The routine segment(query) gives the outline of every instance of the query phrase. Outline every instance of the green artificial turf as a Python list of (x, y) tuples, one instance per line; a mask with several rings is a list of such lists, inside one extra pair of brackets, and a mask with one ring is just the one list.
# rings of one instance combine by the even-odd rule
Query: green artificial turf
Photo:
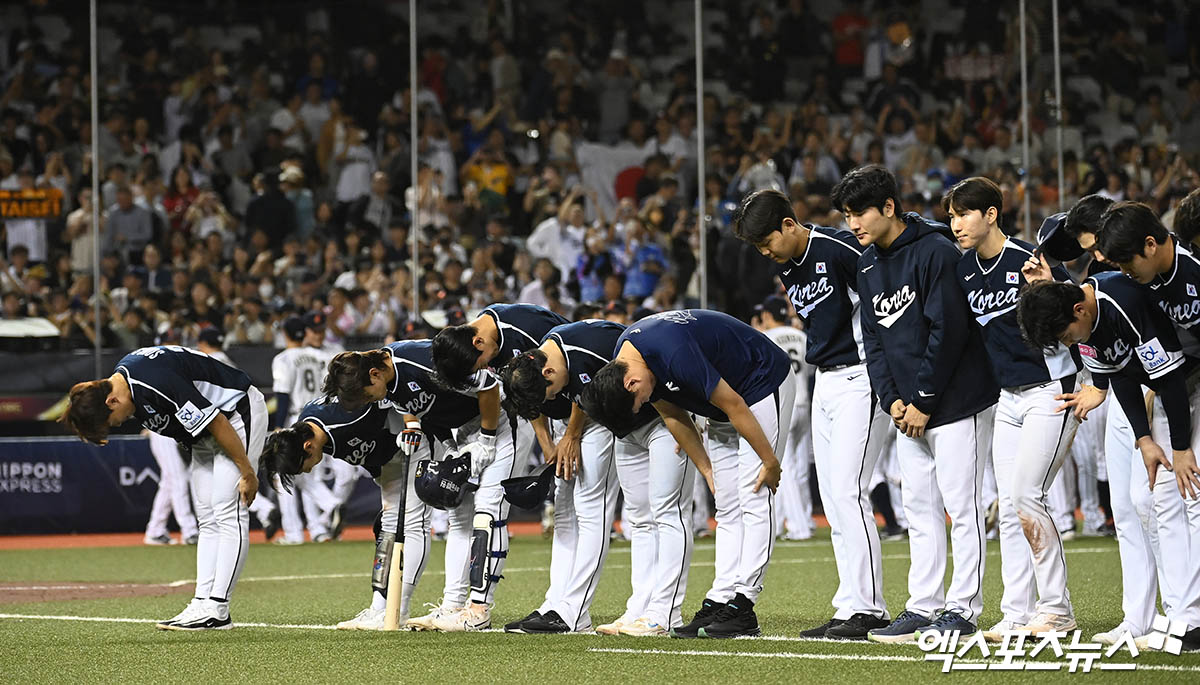
[[(206, 633), (160, 632), (147, 623), (0, 618), (0, 682), (286, 682), (603, 682), (898, 682), (902, 679), (945, 678), (975, 682), (1035, 678), (1041, 681), (1085, 678), (1110, 682), (1196, 682), (1200, 677), (1200, 655), (1142, 654), (1135, 663), (1178, 669), (1093, 674), (969, 672), (941, 675), (939, 663), (927, 663), (918, 647), (778, 639), (720, 641), (578, 635), (556, 636), (347, 632), (304, 627), (246, 627)], [(369, 600), (369, 571), (374, 546), (368, 543), (335, 543), (294, 547), (254, 544), (233, 604), (233, 621), (327, 627), (358, 612)], [(192, 577), (195, 550), (183, 546), (0, 552), (0, 582), (52, 583), (65, 581), (167, 583)], [(829, 619), (836, 575), (826, 529), (812, 542), (778, 544), (757, 611), (766, 636), (785, 639)], [(1115, 540), (1085, 537), (1067, 544), (1071, 593), (1085, 638), (1120, 621), (1120, 569)], [(538, 607), (548, 584), (549, 542), (538, 538), (515, 538), (493, 613), (494, 628)], [(186, 604), (188, 592), (163, 596), (117, 599), (0, 604), (1, 614), (129, 618), (150, 621), (172, 616)], [(614, 543), (591, 613), (597, 625), (621, 615), (630, 585), (628, 544)], [(885, 595), (893, 615), (902, 610), (906, 596), (907, 542), (884, 543)], [(712, 539), (697, 543), (684, 612), (690, 618), (713, 577)], [(999, 619), (1000, 585), (998, 544), (989, 544), (984, 626)], [(436, 543), (415, 601), (417, 606), (440, 598), (443, 543)], [(271, 576), (347, 576), (267, 580)], [(878, 656), (903, 658), (889, 661), (863, 659)]]

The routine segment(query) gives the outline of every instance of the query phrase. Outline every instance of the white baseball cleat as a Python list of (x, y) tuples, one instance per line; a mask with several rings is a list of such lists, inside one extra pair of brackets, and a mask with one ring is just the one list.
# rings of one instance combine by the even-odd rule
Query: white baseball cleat
[(633, 622), (635, 620), (624, 614), (612, 622), (596, 627), (595, 632), (602, 635), (616, 635), (620, 634), (623, 627)]
[(661, 624), (646, 617), (640, 617), (633, 622), (624, 624), (619, 631), (622, 635), (642, 637), (663, 636), (669, 635), (667, 629)]
[(163, 630), (167, 629), (173, 624), (181, 622), (191, 622), (206, 612), (206, 600), (198, 598), (193, 598), (185, 608), (173, 618), (156, 623), (156, 627)]
[(1016, 630), (1028, 631), (1032, 635), (1039, 635), (1043, 633), (1054, 631), (1066, 632), (1076, 630), (1077, 624), (1072, 615), (1060, 615), (1048, 613), (1039, 613), (1025, 625), (1017, 627)]
[(420, 631), (429, 630), (436, 630), (435, 621), (449, 614), (460, 611), (461, 607), (448, 604), (444, 602), (439, 605), (426, 603), (425, 606), (432, 609), (427, 615), (409, 619), (404, 626), (411, 630), (416, 630)]
[(1106, 646), (1110, 646), (1122, 641), (1127, 633), (1133, 635), (1137, 638), (1138, 634), (1129, 623), (1123, 621), (1116, 627), (1109, 631), (1095, 634), (1092, 638), (1092, 642), (1098, 643)]
[[(337, 630), (382, 630), (384, 626), (385, 610), (382, 608), (377, 610), (371, 607), (367, 607), (361, 611), (354, 617), (336, 624)], [(401, 624), (405, 623), (402, 616)]]
[(999, 643), (1003, 641), (1005, 633), (1011, 631), (1022, 630), (1023, 621), (1015, 621), (1007, 619), (1003, 619), (995, 624), (983, 633), (984, 639), (989, 642)]
[(170, 622), (161, 627), (167, 630), (181, 631), (227, 630), (233, 627), (227, 603), (220, 603), (210, 600), (206, 601), (201, 600), (199, 609), (194, 616)]
[(474, 632), (488, 629), (491, 625), (490, 620), (490, 608), (487, 604), (472, 603), (467, 606), (451, 613), (445, 614), (433, 620), (433, 629), (443, 632)]

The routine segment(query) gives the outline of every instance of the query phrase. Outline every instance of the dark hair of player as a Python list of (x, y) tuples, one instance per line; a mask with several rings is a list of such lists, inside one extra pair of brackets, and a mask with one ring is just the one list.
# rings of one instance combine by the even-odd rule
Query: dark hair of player
[(581, 405), (588, 416), (615, 433), (623, 433), (634, 417), (633, 408), (634, 394), (624, 388), (624, 381), (628, 368), (627, 363), (620, 361), (612, 361), (601, 368), (584, 388), (581, 398)]
[(290, 493), (294, 476), (300, 474), (308, 455), (304, 448), (304, 442), (314, 439), (315, 432), (311, 424), (302, 420), (293, 426), (276, 431), (268, 436), (260, 458), (260, 466), (269, 481), (277, 474), (282, 486)]
[(880, 165), (872, 164), (856, 168), (847, 173), (832, 189), (830, 199), (834, 208), (843, 213), (861, 213), (873, 207), (882, 213), (887, 200), (892, 199), (897, 217), (902, 212), (901, 195), (895, 176), (887, 169)]
[(380, 349), (363, 352), (341, 352), (330, 361), (322, 390), (325, 396), (335, 396), (348, 409), (355, 410), (365, 405), (368, 400), (364, 391), (370, 383), (369, 372), (373, 369), (386, 369), (387, 350)]
[(941, 206), (948, 214), (952, 209), (955, 213), (960, 215), (968, 211), (977, 210), (985, 214), (989, 208), (996, 207), (998, 216), (1003, 213), (1003, 198), (1001, 190), (996, 183), (986, 177), (976, 176), (961, 180), (949, 189), (942, 197)]
[(98, 445), (106, 443), (110, 428), (109, 423), (111, 411), (106, 402), (108, 396), (113, 390), (112, 382), (106, 378), (102, 380), (82, 382), (74, 385), (69, 392), (68, 406), (59, 420), (84, 440)]
[(752, 193), (744, 199), (732, 218), (733, 232), (736, 237), (753, 245), (759, 245), (765, 242), (771, 234), (781, 229), (782, 222), (786, 217), (796, 221), (796, 217), (790, 202), (786, 195), (775, 189), (764, 189)]
[(467, 384), (481, 353), (474, 345), (473, 341), (477, 333), (475, 327), (468, 324), (445, 327), (432, 340), (432, 356), (437, 378), (443, 384), (452, 388), (462, 387)]
[(1084, 232), (1097, 233), (1101, 224), (1102, 214), (1114, 202), (1109, 198), (1095, 194), (1083, 197), (1069, 210), (1063, 228), (1071, 237), (1078, 239), (1079, 235)]
[(1028, 344), (1037, 349), (1052, 349), (1058, 344), (1062, 335), (1075, 319), (1074, 305), (1085, 300), (1083, 290), (1076, 284), (1053, 281), (1038, 281), (1025, 288), (1020, 296), (1017, 312), (1022, 335)]
[(1191, 243), (1200, 237), (1200, 187), (1191, 191), (1177, 206), (1173, 222), (1173, 230), (1184, 243)]
[(1138, 202), (1124, 201), (1115, 203), (1106, 210), (1102, 217), (1100, 230), (1097, 234), (1097, 246), (1102, 254), (1108, 259), (1119, 264), (1129, 263), (1135, 256), (1143, 254), (1147, 237), (1152, 237), (1160, 245), (1166, 243), (1168, 232), (1151, 209), (1146, 205)]
[(535, 349), (512, 358), (501, 370), (500, 374), (505, 393), (503, 404), (506, 413), (530, 420), (536, 419), (542, 413), (541, 409), (546, 399), (546, 389), (549, 384), (542, 374), (548, 359), (546, 354), (539, 349)]

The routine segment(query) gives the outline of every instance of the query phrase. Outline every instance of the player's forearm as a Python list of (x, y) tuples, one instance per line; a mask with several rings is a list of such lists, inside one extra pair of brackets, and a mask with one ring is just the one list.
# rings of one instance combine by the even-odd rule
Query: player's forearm
[(240, 438), (226, 417), (222, 414), (218, 413), (216, 417), (211, 421), (207, 429), (225, 455), (231, 459), (238, 467), (242, 475), (254, 474), (254, 470), (250, 462), (244, 446)]
[(750, 445), (758, 455), (763, 464), (773, 464), (778, 463), (778, 458), (771, 444), (756, 417), (743, 402), (741, 407), (726, 412), (730, 422), (738, 432)]
[(575, 441), (581, 440), (583, 432), (587, 425), (589, 420), (586, 414), (578, 404), (572, 404), (572, 409), (563, 437), (564, 441), (568, 439)]
[(478, 393), (478, 401), (481, 420), (481, 429), (494, 431), (498, 429), (501, 407), (500, 390), (498, 384), (492, 388)]
[(695, 424), (687, 413), (676, 405), (663, 401), (653, 403), (672, 436), (694, 464), (702, 475), (709, 475), (712, 471), (711, 461), (704, 446), (702, 438)]
[(554, 453), (554, 442), (551, 435), (546, 416), (544, 414), (531, 421), (536, 439), (544, 454), (548, 455)]

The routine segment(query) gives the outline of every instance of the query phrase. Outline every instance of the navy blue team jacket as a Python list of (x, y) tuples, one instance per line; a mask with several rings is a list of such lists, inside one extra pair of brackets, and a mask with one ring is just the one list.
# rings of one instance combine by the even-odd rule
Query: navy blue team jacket
[(931, 416), (926, 428), (941, 426), (976, 414), (997, 402), (999, 390), (979, 328), (973, 324), (968, 304), (955, 272), (961, 253), (944, 233), (947, 227), (910, 212), (901, 216), (907, 227), (886, 251), (873, 244), (866, 249), (858, 263), (858, 290), (861, 300), (860, 313), (870, 378), (885, 414), (897, 398)]

